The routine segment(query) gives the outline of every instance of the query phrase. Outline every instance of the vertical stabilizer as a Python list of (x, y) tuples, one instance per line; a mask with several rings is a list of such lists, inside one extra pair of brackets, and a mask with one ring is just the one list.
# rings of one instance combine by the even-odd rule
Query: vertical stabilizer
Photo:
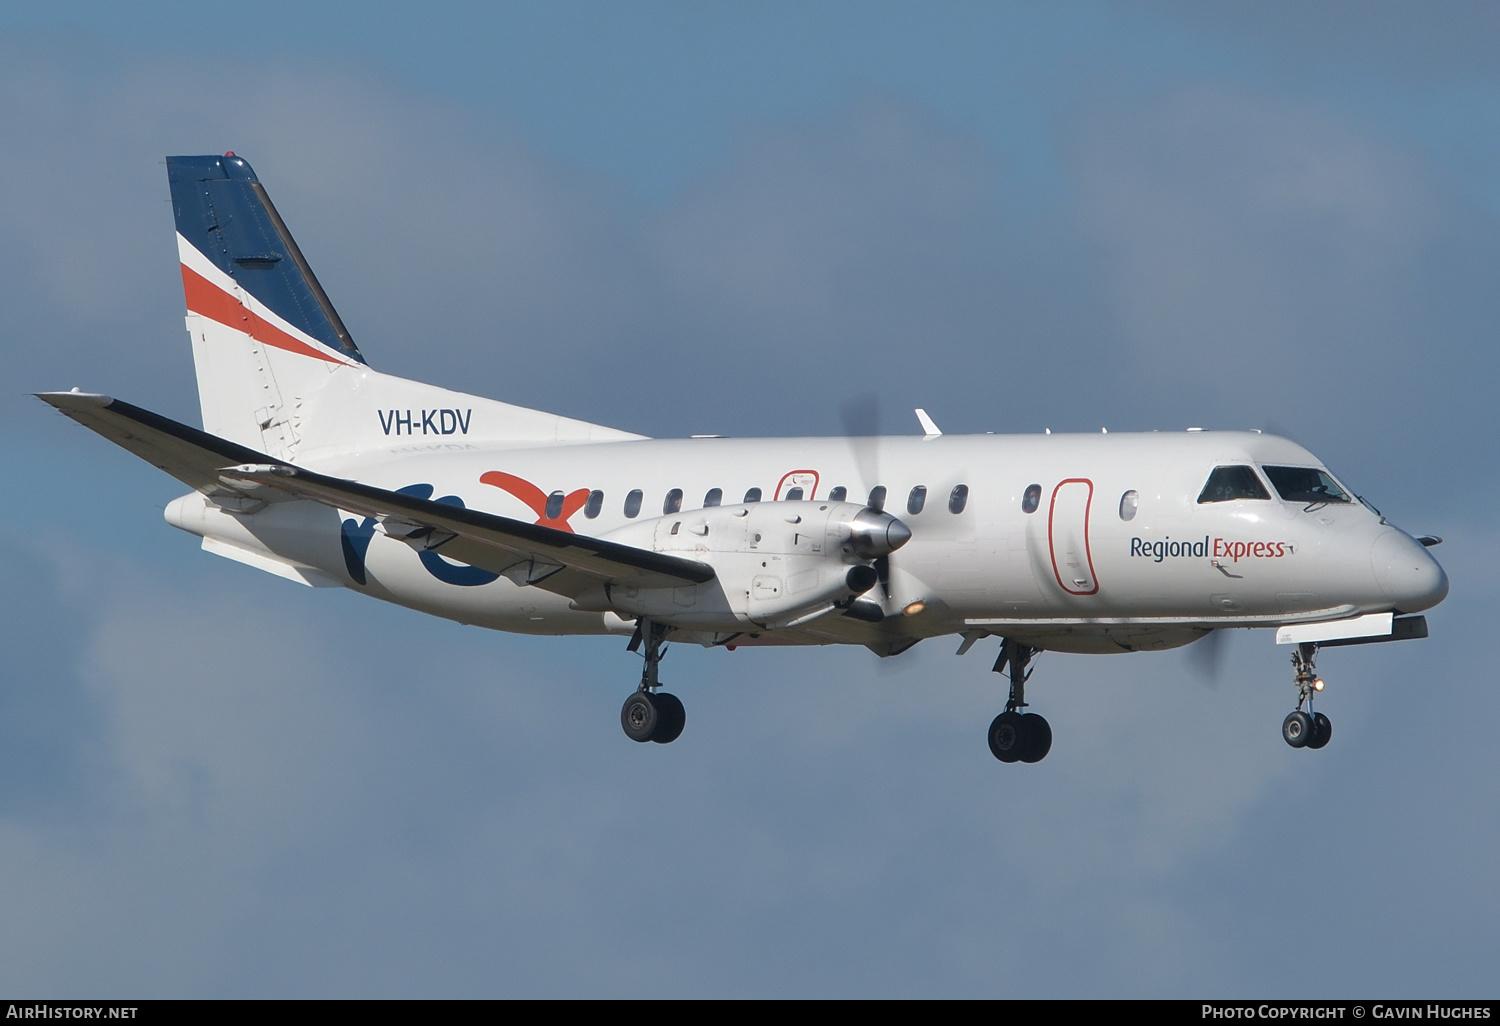
[(167, 157), (185, 297), (204, 431), (285, 460), (414, 444), (495, 441), (523, 444), (630, 439), (638, 435), (374, 372), (368, 366), (248, 162), (232, 154)]
[(193, 344), (204, 430), (283, 458), (293, 458), (299, 445), (299, 402), (327, 384), (327, 375), (363, 364), (363, 358), (249, 164), (230, 154), (167, 158), (187, 311), (187, 325)]

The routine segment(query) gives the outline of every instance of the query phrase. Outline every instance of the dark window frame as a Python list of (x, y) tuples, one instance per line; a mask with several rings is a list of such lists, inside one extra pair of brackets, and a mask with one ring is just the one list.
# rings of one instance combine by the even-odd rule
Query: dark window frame
[(959, 515), (963, 513), (966, 508), (969, 495), (969, 488), (967, 484), (960, 483), (954, 486), (950, 493), (947, 506), (950, 514)]
[(1022, 512), (1026, 514), (1034, 514), (1040, 506), (1041, 488), (1040, 484), (1035, 483), (1028, 486), (1024, 491), (1021, 506)]

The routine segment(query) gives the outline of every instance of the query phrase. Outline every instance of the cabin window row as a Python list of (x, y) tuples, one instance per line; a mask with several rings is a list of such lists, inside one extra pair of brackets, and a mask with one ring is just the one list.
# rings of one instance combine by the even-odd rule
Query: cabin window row
[[(965, 484), (958, 484), (948, 493), (947, 510), (955, 515), (965, 512), (970, 488)], [(907, 495), (906, 509), (907, 515), (917, 515), (923, 512), (927, 501), (928, 487), (917, 484)], [(623, 508), (624, 517), (632, 519), (640, 515), (644, 501), (644, 491), (634, 488), (626, 496)], [(583, 508), (585, 518), (594, 519), (601, 514), (605, 497), (602, 490), (594, 489), (589, 493)], [(673, 488), (666, 493), (662, 509), (663, 516), (681, 512), (685, 492), (679, 488)], [(557, 519), (563, 512), (565, 493), (555, 490), (548, 496), (545, 507), (545, 518)], [(888, 489), (884, 485), (872, 488), (866, 504), (877, 511), (884, 511), (888, 496)], [(703, 508), (722, 506), (724, 496), (723, 489), (715, 487), (704, 495)], [(848, 489), (842, 485), (829, 490), (827, 502), (848, 502)], [(763, 501), (762, 488), (752, 487), (745, 492), (742, 502), (748, 504)], [(784, 495), (784, 501), (803, 501), (805, 490), (799, 486), (793, 486)]]

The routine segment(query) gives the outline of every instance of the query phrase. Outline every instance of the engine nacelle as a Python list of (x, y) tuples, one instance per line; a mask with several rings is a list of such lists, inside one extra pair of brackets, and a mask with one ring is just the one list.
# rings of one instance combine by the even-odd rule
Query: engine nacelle
[(605, 589), (608, 607), (624, 616), (643, 617), (702, 630), (740, 630), (753, 626), (770, 629), (793, 626), (820, 616), (876, 585), (878, 576), (870, 561), (896, 550), (910, 538), (910, 529), (895, 517), (858, 504), (809, 501), (779, 501), (707, 508), (640, 521), (604, 535), (609, 540), (698, 560), (714, 567), (716, 579), (705, 584), (669, 589), (632, 588), (621, 584)]

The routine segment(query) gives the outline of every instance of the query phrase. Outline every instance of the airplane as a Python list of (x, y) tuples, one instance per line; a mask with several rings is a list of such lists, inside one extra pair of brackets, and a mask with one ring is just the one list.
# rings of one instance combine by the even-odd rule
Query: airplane
[(99, 393), (48, 392), (38, 398), (192, 488), (165, 508), (167, 523), (201, 538), (203, 550), (312, 587), (341, 587), (466, 624), (535, 635), (619, 635), (642, 660), (641, 679), (620, 710), (623, 732), (635, 742), (671, 743), (686, 725), (683, 702), (661, 688), (659, 666), (669, 641), (727, 649), (775, 645), (858, 645), (891, 659), (926, 638), (958, 637), (960, 654), (994, 636), (1009, 697), (987, 732), (991, 753), (1002, 762), (1038, 763), (1053, 745), (1049, 721), (1028, 709), (1025, 690), (1038, 652), (1113, 653), (1175, 649), (1232, 628), (1271, 628), (1291, 652), (1298, 703), (1282, 724), (1291, 747), (1321, 749), (1331, 739), (1331, 720), (1312, 706), (1323, 685), (1314, 663), (1321, 647), (1427, 637), (1424, 611), (1444, 600), (1450, 584), (1428, 549), (1441, 540), (1401, 532), (1298, 443), (1268, 434), (1234, 431), (952, 436), (917, 409), (922, 435), (813, 438), (653, 438), (387, 375), (369, 367), (249, 163), (232, 153), (166, 158), (203, 428), (196, 428)]

